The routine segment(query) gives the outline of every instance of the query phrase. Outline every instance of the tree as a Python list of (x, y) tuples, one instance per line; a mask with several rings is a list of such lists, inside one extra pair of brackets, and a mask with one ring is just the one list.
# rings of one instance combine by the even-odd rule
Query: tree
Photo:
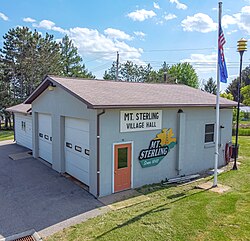
[(227, 93), (223, 92), (225, 93), (221, 93), (220, 96), (227, 99), (232, 100), (234, 99), (233, 95), (231, 93)]
[(151, 73), (152, 68), (149, 63), (147, 66), (143, 67), (144, 66), (139, 66), (135, 64), (131, 61), (127, 61), (126, 63), (122, 64), (120, 73), (121, 71), (122, 80), (130, 82), (144, 82), (149, 79), (150, 71)]
[(233, 82), (229, 84), (226, 90), (226, 93), (231, 94), (233, 96), (233, 100), (236, 101), (237, 101), (237, 93), (238, 83), (238, 79), (239, 78), (235, 79), (232, 81)]
[(95, 76), (90, 72), (86, 69), (84, 64), (82, 64), (82, 59), (78, 53), (77, 47), (75, 47), (72, 41), (72, 39), (71, 41), (67, 35), (62, 39), (62, 42), (60, 43), (61, 57), (61, 75), (71, 77), (93, 78), (95, 78)]
[[(131, 61), (128, 61), (119, 65), (119, 80), (133, 82), (147, 82), (164, 83), (165, 81), (164, 75), (166, 75), (166, 82), (169, 83), (176, 83), (176, 82), (198, 88), (199, 84), (198, 77), (193, 67), (188, 63), (180, 63), (169, 67), (165, 61), (162, 66), (159, 70), (153, 70), (150, 64), (144, 66), (135, 64)], [(116, 63), (114, 62), (109, 70), (105, 71), (103, 78), (105, 79), (116, 80)]]
[(250, 85), (250, 66), (247, 66), (242, 72), (242, 85), (243, 87), (247, 85)]
[[(19, 103), (29, 96), (41, 81), (46, 74), (60, 74), (60, 50), (59, 45), (53, 40), (53, 36), (48, 34), (43, 37), (36, 31), (32, 32), (26, 27), (18, 27), (9, 30), (4, 36), (4, 40), (3, 47), (0, 51), (1, 55), (0, 62), (2, 68), (1, 75), (1, 85), (6, 87), (8, 96), (12, 101), (14, 103)], [(8, 106), (9, 102), (4, 104)]]
[(212, 77), (210, 77), (206, 83), (204, 85), (204, 90), (209, 93), (216, 95), (217, 90), (217, 86), (215, 81), (214, 81)]
[(196, 88), (200, 87), (199, 86), (198, 76), (194, 69), (192, 65), (188, 63), (179, 63), (174, 65), (173, 65), (169, 68), (168, 73), (170, 76), (171, 83), (175, 83), (187, 85)]
[(1, 100), (0, 105), (1, 112), (5, 119), (5, 126), (7, 129), (10, 124), (10, 114), (5, 111), (6, 107), (23, 102), (33, 91), (38, 86), (45, 75), (50, 74), (60, 74), (60, 50), (59, 45), (53, 39), (52, 35), (47, 34), (43, 37), (36, 31), (33, 32), (26, 27), (17, 27), (9, 30), (3, 37), (4, 39), (3, 46), (0, 50), (0, 96)]
[[(133, 63), (132, 61), (128, 61), (124, 63), (119, 65), (119, 74), (118, 79), (123, 81), (132, 82), (144, 82), (148, 80), (151, 72), (152, 70), (152, 68), (149, 63), (148, 65), (144, 67)], [(114, 61), (111, 67), (107, 72), (106, 70), (103, 77), (104, 79), (115, 80), (116, 78), (116, 64)]]
[[(226, 90), (227, 93), (231, 93), (233, 96), (235, 101), (237, 101), (237, 92), (239, 77), (235, 79), (228, 85), (228, 86)], [(250, 66), (247, 66), (242, 72), (242, 78), (241, 87), (244, 87), (250, 85)], [(241, 96), (241, 102), (243, 102), (243, 96)]]
[[(167, 83), (173, 83), (174, 80), (173, 79), (168, 73), (168, 72), (170, 68), (168, 64), (164, 61), (161, 68), (158, 71), (152, 70), (149, 76), (149, 80), (148, 80), (149, 82), (162, 83), (166, 82)], [(166, 76), (166, 81), (165, 78), (165, 74)]]
[[(104, 74), (103, 79), (108, 80), (116, 80), (116, 72), (117, 68), (116, 66), (116, 62), (113, 62), (111, 67), (108, 71), (107, 69)], [(118, 71), (118, 73), (120, 73), (121, 68), (121, 64), (119, 64)], [(122, 79), (121, 78), (120, 74), (119, 74), (118, 79)]]
[(250, 106), (250, 85), (248, 85), (246, 86), (241, 89), (241, 93), (243, 97), (243, 104), (246, 105)]

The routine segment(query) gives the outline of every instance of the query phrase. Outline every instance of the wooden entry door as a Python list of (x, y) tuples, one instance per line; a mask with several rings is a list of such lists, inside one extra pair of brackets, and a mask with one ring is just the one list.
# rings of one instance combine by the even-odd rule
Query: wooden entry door
[(114, 192), (122, 191), (123, 190), (130, 189), (131, 187), (131, 144), (116, 144), (114, 150)]

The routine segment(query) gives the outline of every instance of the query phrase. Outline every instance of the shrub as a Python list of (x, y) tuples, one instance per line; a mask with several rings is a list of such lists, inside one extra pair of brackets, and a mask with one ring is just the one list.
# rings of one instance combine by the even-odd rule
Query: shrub
[[(249, 129), (244, 128), (246, 129), (240, 128), (239, 129), (239, 134), (238, 132), (239, 136), (250, 136), (250, 129), (248, 128)], [(234, 127), (232, 130), (232, 134), (234, 137), (236, 133), (236, 129)]]

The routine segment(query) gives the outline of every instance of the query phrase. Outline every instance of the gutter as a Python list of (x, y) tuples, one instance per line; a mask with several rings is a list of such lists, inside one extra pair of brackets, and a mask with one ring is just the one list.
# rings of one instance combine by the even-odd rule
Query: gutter
[(101, 113), (97, 114), (97, 197), (99, 197), (100, 193), (100, 116), (104, 114), (105, 113), (105, 109), (103, 109), (103, 111)]

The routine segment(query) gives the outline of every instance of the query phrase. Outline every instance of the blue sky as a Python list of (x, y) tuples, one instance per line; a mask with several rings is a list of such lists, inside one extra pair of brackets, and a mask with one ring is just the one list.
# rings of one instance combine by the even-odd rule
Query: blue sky
[[(2, 36), (11, 28), (18, 26), (27, 26), (32, 29), (36, 29), (42, 33), (48, 32), (54, 35), (56, 39), (61, 39), (66, 33), (73, 40), (85, 62), (88, 69), (99, 78), (102, 78), (104, 71), (109, 68), (116, 57), (116, 50), (120, 53), (121, 61), (131, 60), (136, 63), (144, 65), (150, 63), (155, 69), (159, 69), (164, 60), (169, 64), (187, 61), (193, 64), (201, 81), (210, 77), (216, 78), (216, 68), (218, 5), (218, 1), (211, 0), (104, 0), (83, 1), (77, 0), (32, 0), (1, 0), (0, 9), (0, 24), (1, 46), (3, 41)], [(229, 75), (229, 83), (239, 74), (239, 55), (236, 51), (238, 40), (243, 37), (249, 40), (250, 30), (250, 0), (228, 0), (223, 2), (223, 16), (222, 23), (225, 36), (227, 42), (224, 46)], [(250, 64), (249, 51), (244, 54), (244, 67)], [(225, 89), (228, 84), (222, 84), (220, 88)]]

